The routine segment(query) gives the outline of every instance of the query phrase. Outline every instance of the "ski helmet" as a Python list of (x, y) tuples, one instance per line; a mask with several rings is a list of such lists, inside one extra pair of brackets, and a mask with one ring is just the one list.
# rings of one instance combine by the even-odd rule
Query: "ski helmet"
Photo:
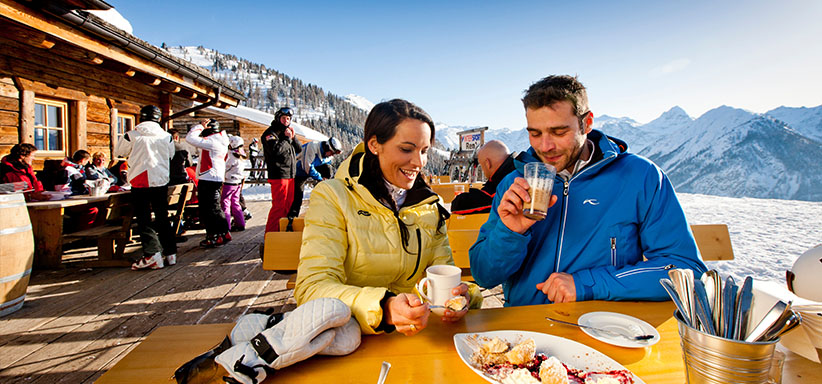
[(342, 148), (341, 143), (337, 139), (332, 137), (322, 143), (322, 147), (323, 153), (330, 151), (334, 154), (338, 154), (341, 153)]
[(162, 113), (161, 109), (156, 106), (152, 105), (148, 105), (141, 108), (140, 113), (140, 122), (149, 121), (159, 122), (162, 117)]
[(279, 122), (280, 117), (284, 115), (289, 116), (293, 116), (293, 110), (289, 107), (281, 107), (275, 114), (275, 120)]
[(822, 302), (822, 280), (819, 279), (822, 274), (822, 245), (818, 245), (801, 254), (795, 262), (791, 270), (787, 272), (786, 280), (789, 289), (798, 296), (810, 300)]

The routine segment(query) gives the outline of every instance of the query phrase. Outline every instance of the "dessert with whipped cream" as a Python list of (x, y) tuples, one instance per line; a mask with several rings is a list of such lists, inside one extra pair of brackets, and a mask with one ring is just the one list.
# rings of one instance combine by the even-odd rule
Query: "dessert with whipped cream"
[(535, 383), (566, 384), (628, 384), (633, 383), (633, 376), (629, 370), (599, 371), (587, 371), (570, 368), (555, 357), (536, 352), (535, 340), (531, 339), (519, 340), (512, 342), (496, 337), (492, 339), (482, 339), (477, 335), (473, 335), (474, 339), (468, 342), (477, 347), (471, 357), (471, 364), (481, 370), (485, 375), (505, 384)]

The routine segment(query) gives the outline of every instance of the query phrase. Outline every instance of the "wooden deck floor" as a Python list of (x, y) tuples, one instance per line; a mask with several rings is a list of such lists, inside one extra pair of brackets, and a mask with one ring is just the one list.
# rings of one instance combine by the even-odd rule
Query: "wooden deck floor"
[[(234, 233), (232, 242), (223, 247), (206, 250), (196, 247), (203, 236), (203, 231), (189, 231), (187, 243), (178, 244), (178, 265), (154, 271), (132, 271), (128, 268), (84, 268), (70, 262), (64, 263), (66, 268), (54, 271), (35, 271), (32, 275), (23, 309), (0, 319), (0, 383), (92, 383), (123, 357), (151, 332), (159, 326), (233, 322), (244, 313), (273, 308), (277, 313), (294, 309), (293, 291), (285, 288), (289, 276), (262, 270), (259, 252), (270, 202), (248, 202), (253, 215), (244, 232)], [(500, 307), (501, 287), (485, 291), (485, 307)], [(76, 260), (89, 256), (89, 252), (70, 251), (65, 258)], [(130, 251), (139, 251), (139, 246), (133, 246)]]
[(278, 312), (290, 310), (295, 306), (291, 291), (284, 287), (289, 276), (262, 270), (258, 254), (270, 202), (249, 202), (253, 217), (248, 224), (246, 231), (233, 234), (233, 241), (226, 246), (208, 250), (198, 249), (203, 231), (190, 231), (188, 242), (179, 244), (177, 265), (154, 271), (132, 271), (128, 268), (84, 268), (67, 263), (65, 269), (53, 271), (35, 271), (32, 276), (23, 309), (0, 319), (0, 383), (91, 383), (120, 359), (155, 328), (168, 325), (233, 322), (241, 315), (252, 310), (273, 308)]

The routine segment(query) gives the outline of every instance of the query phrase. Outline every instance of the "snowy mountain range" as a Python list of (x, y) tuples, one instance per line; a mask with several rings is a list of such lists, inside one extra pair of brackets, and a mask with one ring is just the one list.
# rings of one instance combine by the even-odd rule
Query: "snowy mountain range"
[[(748, 197), (822, 201), (822, 165), (818, 161), (822, 156), (822, 106), (807, 108), (780, 107), (762, 114), (721, 105), (694, 120), (680, 107), (674, 107), (649, 123), (641, 124), (627, 117), (595, 116), (594, 128), (627, 142), (630, 151), (649, 158), (664, 170), (678, 191), (734, 197)], [(297, 121), (328, 135), (341, 138), (346, 146), (353, 147), (361, 138), (365, 116), (375, 104), (361, 96), (350, 94), (343, 98), (325, 92), (319, 87), (258, 64), (201, 47), (163, 47), (173, 53), (208, 69), (246, 94), (248, 107), (271, 113), (283, 104), (297, 107)], [(502, 140), (513, 151), (522, 151), (529, 147), (527, 131), (523, 128), (487, 130), (485, 140)], [(437, 123), (436, 140), (446, 149), (458, 148), (457, 133), (474, 127)], [(444, 157), (436, 156), (429, 160), (434, 169), (443, 169)]]
[[(675, 107), (644, 125), (625, 117), (618, 118), (605, 115), (595, 117), (594, 128), (627, 142), (630, 151), (651, 159), (666, 172), (678, 192), (696, 193), (734, 197), (748, 197), (822, 201), (822, 133), (822, 106), (807, 108), (780, 107), (762, 114), (721, 105), (694, 120), (681, 108)], [(529, 148), (526, 130), (486, 130), (486, 140), (498, 139), (506, 143), (513, 152)], [(437, 139), (448, 148), (457, 148), (456, 132), (471, 128), (462, 126), (451, 127), (442, 124), (437, 126)]]

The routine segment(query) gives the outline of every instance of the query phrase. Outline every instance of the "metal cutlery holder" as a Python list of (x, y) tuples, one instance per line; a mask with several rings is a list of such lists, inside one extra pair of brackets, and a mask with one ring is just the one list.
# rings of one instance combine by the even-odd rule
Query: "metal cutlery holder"
[(688, 325), (677, 309), (673, 315), (677, 319), (688, 383), (694, 384), (699, 383), (767, 383), (776, 344), (780, 339), (763, 342), (747, 342), (715, 336), (698, 330)]

